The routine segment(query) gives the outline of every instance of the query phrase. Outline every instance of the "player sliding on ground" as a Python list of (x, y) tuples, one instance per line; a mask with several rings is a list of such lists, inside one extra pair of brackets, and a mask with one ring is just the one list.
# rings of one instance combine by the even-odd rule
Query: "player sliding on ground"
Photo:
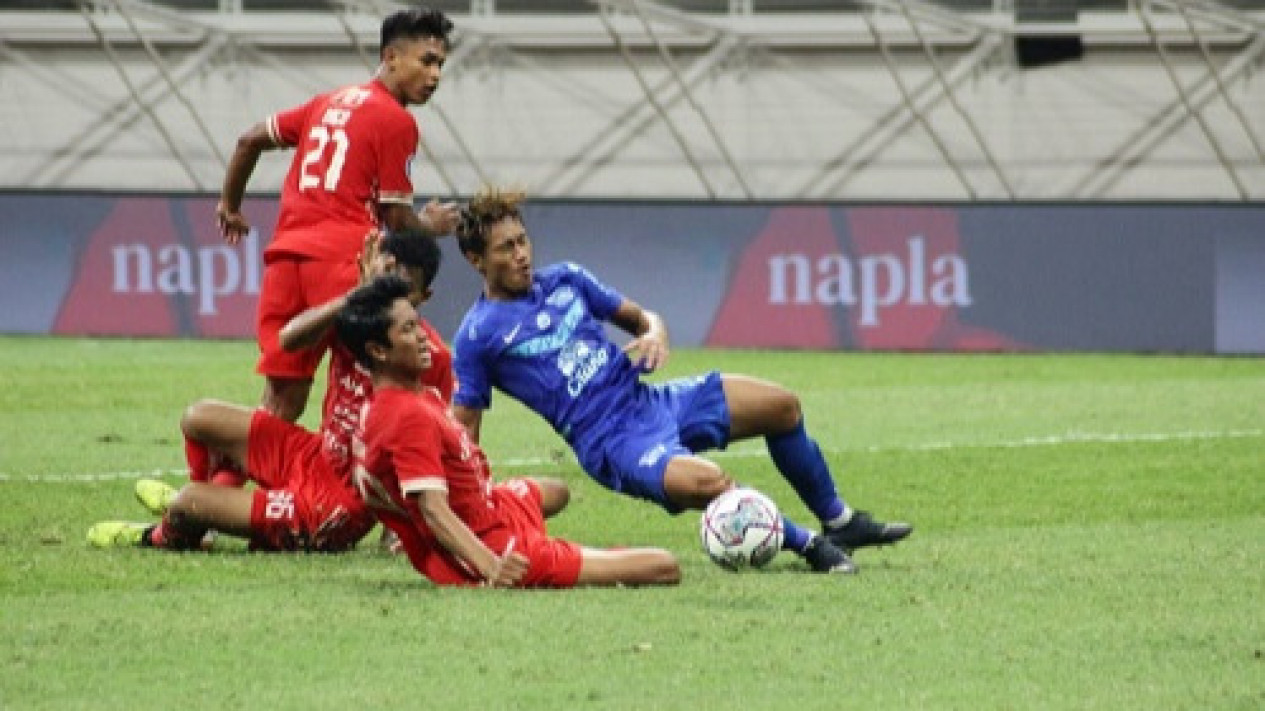
[(484, 453), (470, 439), (466, 430), (453, 419), (446, 403), (433, 388), (422, 386), (420, 376), (431, 365), (426, 333), (420, 328), (417, 313), (407, 299), (408, 284), (387, 275), (352, 293), (336, 321), (337, 337), (373, 375), (374, 394), (356, 443), (355, 482), (364, 500), (384, 524), (396, 532), (414, 568), (436, 584), (532, 587), (674, 584), (680, 580), (679, 566), (670, 552), (652, 548), (594, 549), (548, 536), (543, 518), (564, 507), (570, 495), (562, 482), (521, 478), (493, 485)]
[[(784, 547), (799, 553), (816, 572), (851, 573), (857, 570), (849, 554), (857, 548), (892, 543), (907, 537), (913, 528), (906, 523), (883, 523), (846, 505), (837, 494), (830, 470), (816, 443), (806, 434), (799, 398), (779, 385), (746, 376), (714, 372), (659, 384), (645, 384), (639, 377), (667, 363), (669, 341), (663, 319), (602, 283), (578, 264), (564, 263), (533, 270), (531, 242), (521, 216), (522, 192), (485, 187), (464, 210), (456, 232), (463, 255), (484, 278), (484, 293), (469, 310), (453, 342), (457, 387), (452, 410), (477, 442), (483, 411), (490, 406), (494, 386), (545, 418), (570, 445), (586, 472), (606, 488), (657, 503), (671, 513), (701, 508), (735, 483), (718, 465), (694, 454), (751, 437), (764, 436), (772, 461), (824, 527), (820, 536), (786, 519)], [(606, 336), (604, 322), (611, 322), (634, 337), (623, 351)]]
[[(143, 479), (136, 483), (136, 497), (150, 512), (163, 518), (158, 524), (110, 520), (93, 525), (88, 534), (88, 542), (100, 547), (137, 545), (180, 550), (198, 547), (208, 529), (249, 539), (253, 550), (338, 552), (353, 547), (376, 523), (351, 484), (351, 441), (372, 388), (369, 373), (356, 364), (354, 356), (337, 342), (333, 344), (321, 429), (316, 434), (268, 412), (212, 400), (199, 401), (188, 408), (181, 421), (191, 482), (178, 492), (163, 481)], [(434, 240), (416, 231), (401, 231), (380, 239), (375, 231), (366, 239), (360, 262), (362, 280), (389, 273), (408, 279), (412, 304), (425, 302), (442, 256)], [(347, 299), (343, 296), (299, 314), (282, 329), (282, 345), (293, 350), (328, 339), (335, 316)], [(424, 382), (448, 398), (452, 393), (451, 353), (431, 327), (423, 322), (435, 367), (423, 374)], [(216, 485), (244, 471), (259, 488)]]

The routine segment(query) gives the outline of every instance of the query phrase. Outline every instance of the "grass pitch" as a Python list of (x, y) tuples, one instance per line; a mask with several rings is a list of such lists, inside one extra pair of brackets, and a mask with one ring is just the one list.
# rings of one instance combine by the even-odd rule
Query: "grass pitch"
[[(91, 550), (82, 538), (96, 520), (143, 516), (130, 491), (137, 474), (183, 468), (177, 421), (182, 406), (203, 396), (253, 404), (261, 383), (249, 373), (255, 350), (249, 343), (0, 338), (0, 709), (130, 708), (649, 708), (1252, 709), (1265, 707), (1265, 366), (1261, 359), (1068, 355), (974, 356), (677, 351), (665, 377), (716, 368), (780, 381), (802, 394), (809, 428), (827, 454), (846, 500), (881, 516), (915, 522), (914, 537), (895, 548), (858, 553), (859, 577), (810, 576), (792, 556), (782, 555), (765, 572), (733, 575), (710, 564), (696, 545), (697, 514), (673, 517), (595, 486), (544, 423), (500, 397), (485, 421), (485, 446), (503, 474), (558, 473), (573, 485), (572, 506), (550, 524), (555, 533), (594, 545), (653, 544), (671, 548), (683, 562), (684, 582), (675, 589), (538, 592), (437, 589), (370, 544), (345, 556), (252, 555), (233, 543), (212, 554)], [(801, 521), (807, 515), (754, 442), (721, 453), (719, 461), (742, 480), (766, 491)]]

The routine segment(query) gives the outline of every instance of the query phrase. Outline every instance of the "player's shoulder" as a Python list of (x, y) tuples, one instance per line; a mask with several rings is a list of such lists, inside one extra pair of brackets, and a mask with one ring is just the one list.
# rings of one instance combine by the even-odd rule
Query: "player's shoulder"
[(453, 347), (459, 357), (481, 350), (486, 344), (490, 335), (495, 331), (498, 320), (498, 314), (495, 302), (480, 297), (469, 309), (464, 316), (457, 330), (453, 340)]
[(584, 266), (576, 262), (568, 261), (563, 261), (535, 270), (535, 281), (547, 291), (552, 287), (560, 283), (565, 283), (583, 280), (592, 280), (593, 276)]

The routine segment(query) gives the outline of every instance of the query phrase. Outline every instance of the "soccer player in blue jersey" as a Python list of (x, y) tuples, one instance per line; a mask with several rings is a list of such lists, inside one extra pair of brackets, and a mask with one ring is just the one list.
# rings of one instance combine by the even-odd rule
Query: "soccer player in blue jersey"
[[(784, 547), (798, 552), (816, 572), (855, 573), (851, 552), (860, 547), (893, 543), (909, 535), (913, 527), (904, 523), (883, 523), (846, 505), (837, 494), (829, 468), (816, 443), (805, 432), (799, 398), (779, 385), (747, 376), (714, 372), (657, 384), (642, 383), (640, 376), (664, 365), (670, 352), (664, 320), (602, 283), (580, 265), (566, 262), (534, 270), (531, 243), (519, 212), (526, 193), (486, 186), (463, 211), (457, 234), (462, 252), (484, 279), (484, 292), (466, 315), (453, 342), (458, 385), (452, 411), (477, 442), (483, 411), (491, 405), (492, 388), (499, 389), (539, 414), (570, 444), (584, 470), (606, 488), (657, 503), (671, 513), (700, 508), (736, 484), (717, 464), (695, 454), (753, 436), (764, 436), (773, 462), (823, 526), (820, 535), (786, 519)], [(621, 350), (604, 332), (605, 321), (629, 333), (633, 339)]]

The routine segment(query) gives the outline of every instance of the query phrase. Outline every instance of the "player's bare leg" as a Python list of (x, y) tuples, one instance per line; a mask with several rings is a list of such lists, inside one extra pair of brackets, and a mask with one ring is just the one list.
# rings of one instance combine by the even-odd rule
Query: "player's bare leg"
[(207, 530), (213, 529), (231, 535), (246, 538), (251, 536), (251, 515), (254, 493), (246, 490), (194, 482), (184, 486), (171, 503), (165, 516), (163, 525), (168, 526), (182, 538), (190, 540), (200, 540)]
[(291, 422), (296, 422), (304, 412), (312, 385), (312, 379), (287, 378), (271, 376), (267, 376), (263, 395), (261, 399), (261, 407), (276, 416)]
[(751, 437), (777, 434), (792, 431), (802, 419), (800, 400), (795, 394), (773, 383), (742, 375), (724, 374), (722, 379), (725, 396), (730, 413), (730, 441), (737, 441)]
[(674, 585), (680, 581), (680, 568), (674, 556), (666, 550), (651, 548), (608, 550), (583, 547), (582, 552), (582, 563), (576, 585)]
[(254, 411), (239, 405), (208, 399), (198, 401), (186, 409), (181, 418), (181, 429), (186, 438), (202, 444), (213, 454), (225, 458), (244, 469), (248, 461), (249, 434)]
[(221, 486), (200, 482), (191, 482), (181, 489), (168, 505), (158, 525), (123, 521), (107, 521), (98, 523), (88, 530), (88, 542), (98, 547), (136, 546), (161, 548), (175, 550), (190, 550), (209, 547), (205, 539), (209, 531), (218, 531), (245, 538), (251, 537), (250, 515), (253, 504), (253, 493), (238, 488)]
[[(249, 480), (247, 452), (251, 422), (255, 411), (241, 406), (213, 400), (202, 400), (188, 407), (182, 417), (181, 427), (186, 439), (186, 453), (193, 481), (201, 481), (224, 486), (241, 487)], [(197, 452), (198, 447), (205, 448), (204, 452)]]

